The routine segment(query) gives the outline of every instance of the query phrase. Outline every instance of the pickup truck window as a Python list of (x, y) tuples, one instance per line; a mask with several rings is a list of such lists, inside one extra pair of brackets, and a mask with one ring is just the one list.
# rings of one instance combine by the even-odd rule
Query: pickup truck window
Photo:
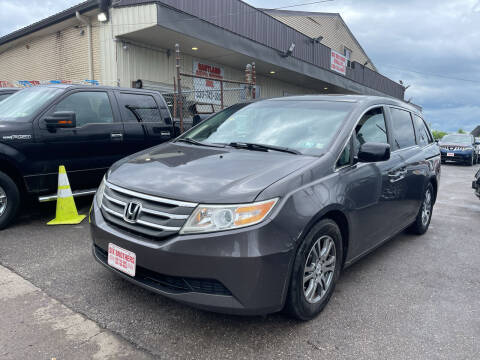
[(120, 93), (120, 101), (123, 120), (129, 122), (152, 122), (163, 123), (165, 122), (161, 114), (157, 104), (151, 95), (138, 94)]
[(62, 89), (51, 87), (34, 87), (21, 90), (12, 95), (0, 103), (0, 121), (13, 121), (26, 122), (30, 121), (39, 109), (63, 91)]
[(213, 144), (251, 143), (290, 148), (307, 155), (321, 155), (328, 146), (354, 106), (354, 103), (330, 101), (309, 101), (269, 100), (250, 104), (227, 116), (214, 116), (200, 124), (184, 137), (201, 142)]
[(113, 123), (113, 115), (107, 92), (90, 92), (86, 91), (84, 92), (78, 92), (68, 96), (55, 106), (53, 112), (62, 111), (71, 111), (75, 112), (76, 116), (77, 127), (81, 127), (87, 124), (96, 123)]
[(4, 100), (13, 94), (7, 93), (3, 94), (0, 94), (0, 102)]

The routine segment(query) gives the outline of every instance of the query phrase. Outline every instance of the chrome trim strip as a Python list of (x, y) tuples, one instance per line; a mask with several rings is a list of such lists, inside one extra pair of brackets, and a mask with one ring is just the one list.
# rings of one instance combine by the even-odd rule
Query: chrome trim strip
[(110, 188), (121, 193), (135, 197), (156, 202), (169, 204), (177, 206), (194, 208), (199, 204), (197, 203), (187, 202), (174, 200), (145, 194), (130, 190), (117, 186), (106, 181), (105, 184)]
[(135, 223), (142, 225), (153, 228), (168, 231), (177, 231), (177, 232), (182, 228), (178, 227), (169, 227), (155, 224), (141, 220), (137, 220), (137, 222)]
[[(154, 224), (146, 221), (141, 220), (137, 220), (136, 223), (142, 225), (153, 228), (168, 231), (179, 231), (181, 227), (171, 227)], [(121, 214), (117, 212), (106, 207), (102, 203), (102, 209), (103, 209), (108, 213), (115, 216), (120, 218), (123, 219), (123, 214)]]
[(119, 205), (124, 206), (128, 203), (126, 203), (120, 200), (113, 198), (110, 196), (104, 193), (104, 197), (111, 202), (118, 204)]
[[(90, 190), (81, 190), (73, 192), (73, 197), (78, 197), (95, 195), (95, 194), (97, 190), (96, 189), (92, 189)], [(39, 202), (47, 202), (56, 201), (58, 197), (56, 193), (55, 195), (39, 196), (38, 199)]]
[(112, 215), (116, 216), (123, 219), (123, 214), (117, 212), (108, 208), (103, 204), (101, 205), (103, 206), (101, 206), (103, 210), (104, 210), (108, 213)]
[[(180, 215), (163, 212), (143, 207), (142, 206), (141, 212), (164, 217), (171, 219), (183, 219), (183, 220), (187, 219), (190, 215)], [(104, 193), (104, 197), (108, 200), (112, 202), (122, 206), (126, 206), (127, 204), (126, 202), (116, 199)]]
[(164, 217), (171, 219), (189, 219), (187, 218), (191, 215), (180, 215), (162, 212), (154, 210), (148, 208), (142, 207), (141, 212)]

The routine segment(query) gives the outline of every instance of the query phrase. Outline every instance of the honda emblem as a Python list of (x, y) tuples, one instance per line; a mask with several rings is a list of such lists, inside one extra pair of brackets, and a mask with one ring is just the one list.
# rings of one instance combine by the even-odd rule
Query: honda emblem
[(138, 202), (130, 202), (125, 206), (124, 211), (124, 215), (123, 217), (126, 222), (131, 223), (136, 223), (140, 213), (142, 206), (142, 204)]

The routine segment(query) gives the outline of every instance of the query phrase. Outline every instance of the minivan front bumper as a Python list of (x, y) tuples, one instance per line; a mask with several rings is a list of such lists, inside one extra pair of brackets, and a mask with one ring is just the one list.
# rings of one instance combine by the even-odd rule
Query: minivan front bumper
[[(253, 315), (272, 313), (282, 309), (287, 291), (291, 264), (293, 258), (292, 241), (271, 219), (254, 226), (237, 230), (195, 235), (176, 235), (165, 240), (158, 241), (135, 235), (107, 223), (94, 200), (90, 216), (93, 254), (96, 260), (129, 281), (157, 293), (184, 303), (207, 310), (232, 314)], [(108, 265), (107, 254), (109, 242), (136, 254), (137, 270), (135, 278), (123, 273)]]

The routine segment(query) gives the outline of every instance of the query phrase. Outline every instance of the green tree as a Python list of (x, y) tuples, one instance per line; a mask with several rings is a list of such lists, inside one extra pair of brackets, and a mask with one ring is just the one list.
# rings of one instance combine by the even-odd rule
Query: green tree
[(436, 130), (432, 130), (432, 134), (435, 140), (439, 140), (444, 137), (444, 136), (448, 134), (447, 133), (443, 131)]
[(466, 134), (466, 132), (462, 129), (460, 128), (458, 131), (458, 133), (462, 134)]

